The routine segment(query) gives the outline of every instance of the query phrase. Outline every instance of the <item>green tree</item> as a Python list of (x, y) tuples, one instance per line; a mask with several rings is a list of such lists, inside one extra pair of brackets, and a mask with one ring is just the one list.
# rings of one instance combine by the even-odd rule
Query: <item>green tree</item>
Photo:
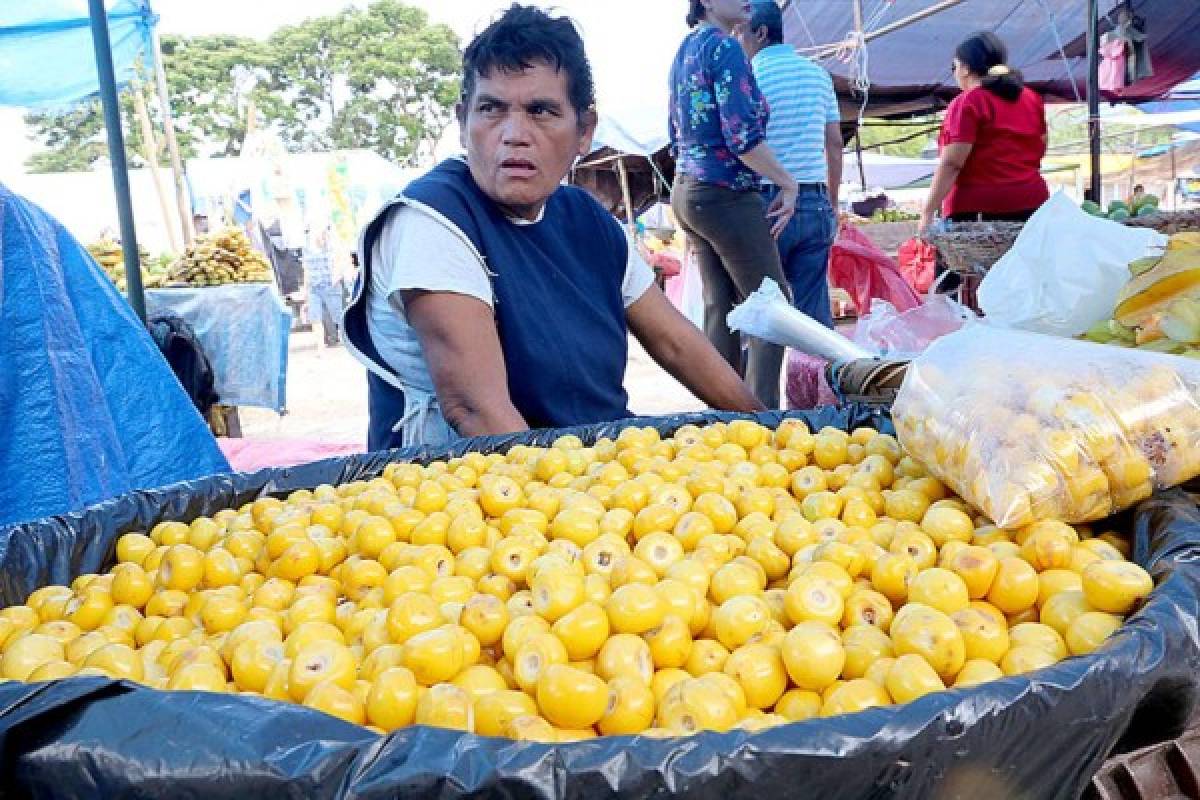
[(932, 142), (936, 140), (938, 123), (936, 117), (920, 117), (908, 121), (896, 122), (877, 120), (866, 120), (864, 125), (859, 128), (862, 150), (887, 155), (913, 158), (920, 157), (924, 149)]
[[(205, 155), (238, 156), (246, 135), (248, 108), (254, 106), (259, 128), (277, 129), (292, 152), (366, 147), (398, 163), (411, 164), (429, 156), (449, 124), (459, 92), (460, 51), (455, 33), (444, 25), (430, 25), (426, 13), (396, 0), (377, 0), (365, 9), (353, 8), (277, 30), (265, 43), (234, 36), (162, 37), (164, 65), (183, 158)], [(44, 172), (90, 168), (107, 153), (100, 103), (92, 101), (65, 112), (30, 114), (25, 121), (42, 149), (27, 162), (31, 170)], [(130, 95), (122, 93), (123, 125), (130, 164), (142, 166), (141, 135)], [(158, 129), (162, 130), (157, 101), (152, 98), (148, 107)]]
[(450, 122), (459, 91), (460, 52), (455, 34), (445, 25), (430, 25), (426, 13), (396, 0), (378, 0), (365, 9), (349, 8), (336, 15), (320, 17), (278, 30), (266, 43), (270, 56), (268, 88), (273, 96), (266, 102), (269, 115), (278, 122), (288, 144), (294, 149), (369, 148), (398, 163), (413, 163), (430, 154)]

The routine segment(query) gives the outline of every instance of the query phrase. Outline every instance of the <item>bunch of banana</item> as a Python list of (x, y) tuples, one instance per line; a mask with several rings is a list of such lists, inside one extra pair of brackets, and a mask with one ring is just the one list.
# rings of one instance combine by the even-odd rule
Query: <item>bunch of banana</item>
[(253, 249), (246, 235), (238, 228), (231, 227), (196, 239), (192, 246), (171, 266), (169, 278), (172, 285), (213, 286), (234, 283), (269, 282), (274, 279), (270, 265), (262, 255)]
[[(121, 292), (125, 292), (127, 288), (126, 271), (122, 246), (114, 240), (106, 238), (90, 244), (85, 247)], [(150, 258), (149, 252), (139, 247), (139, 262), (141, 266), (144, 288), (158, 288), (164, 285), (166, 276), (162, 270), (156, 269)]]

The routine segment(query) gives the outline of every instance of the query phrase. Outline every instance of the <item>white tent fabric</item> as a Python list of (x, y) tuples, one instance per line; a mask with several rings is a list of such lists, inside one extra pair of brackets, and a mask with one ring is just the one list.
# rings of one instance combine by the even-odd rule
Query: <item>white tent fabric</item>
[[(894, 189), (907, 186), (915, 182), (932, 176), (938, 163), (937, 159), (916, 159), (865, 152), (862, 159), (868, 188)], [(857, 186), (861, 185), (860, 172), (857, 154), (852, 152), (845, 155), (843, 170), (843, 184)]]

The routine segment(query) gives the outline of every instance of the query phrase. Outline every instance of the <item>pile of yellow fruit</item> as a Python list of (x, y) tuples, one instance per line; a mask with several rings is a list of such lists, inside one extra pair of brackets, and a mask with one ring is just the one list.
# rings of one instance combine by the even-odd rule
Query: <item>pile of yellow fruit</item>
[[(1200, 366), (1193, 361), (1159, 354), (1116, 350), (1089, 343), (982, 326), (971, 326), (935, 342), (910, 368), (892, 410), (901, 443), (939, 478), (1004, 528), (1018, 528), (1046, 518), (1076, 523), (1103, 519), (1148, 497), (1157, 488), (1172, 488), (1200, 474)], [(1039, 353), (1036, 359), (1013, 357), (1023, 353)]]
[(376, 479), (294, 492), (286, 500), (265, 498), (186, 523), (173, 521), (119, 538), (114, 569), (34, 591), (25, 604), (0, 611), (0, 672), (5, 680), (38, 681), (102, 674), (161, 688), (248, 693), (305, 705), (385, 733), (415, 723), (525, 740), (566, 741), (617, 734), (683, 735), (702, 730), (752, 729), (909, 701), (931, 692), (1022, 673), (1095, 650), (1152, 590), (1150, 575), (1127, 559), (1126, 540), (1047, 520), (1010, 533), (975, 518), (889, 436), (868, 429), (812, 431), (789, 419), (774, 431), (748, 420), (681, 429), (665, 440), (653, 429), (630, 428), (589, 448), (570, 435), (548, 448), (517, 446), (505, 455), (473, 454), (427, 465), (393, 463)]
[(198, 238), (170, 268), (169, 279), (173, 285), (214, 286), (231, 283), (270, 282), (274, 280), (272, 268), (263, 255), (254, 249), (245, 233), (237, 227), (230, 227)]

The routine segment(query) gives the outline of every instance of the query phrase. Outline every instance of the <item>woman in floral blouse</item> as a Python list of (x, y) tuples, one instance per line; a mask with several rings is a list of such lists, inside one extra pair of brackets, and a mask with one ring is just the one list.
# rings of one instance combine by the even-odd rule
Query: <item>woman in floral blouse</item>
[[(725, 315), (770, 276), (786, 292), (788, 287), (773, 238), (785, 228), (794, 211), (798, 186), (765, 143), (769, 108), (758, 88), (749, 61), (732, 34), (734, 28), (750, 21), (749, 0), (689, 0), (688, 24), (693, 28), (680, 47), (670, 73), (670, 135), (677, 166), (671, 207), (695, 251), (704, 285), (706, 335), (719, 352), (741, 373), (764, 406), (778, 408), (783, 349), (757, 339), (748, 341), (748, 356), (743, 370), (741, 337), (729, 330)], [(760, 175), (782, 189), (768, 211), (760, 193)]]

